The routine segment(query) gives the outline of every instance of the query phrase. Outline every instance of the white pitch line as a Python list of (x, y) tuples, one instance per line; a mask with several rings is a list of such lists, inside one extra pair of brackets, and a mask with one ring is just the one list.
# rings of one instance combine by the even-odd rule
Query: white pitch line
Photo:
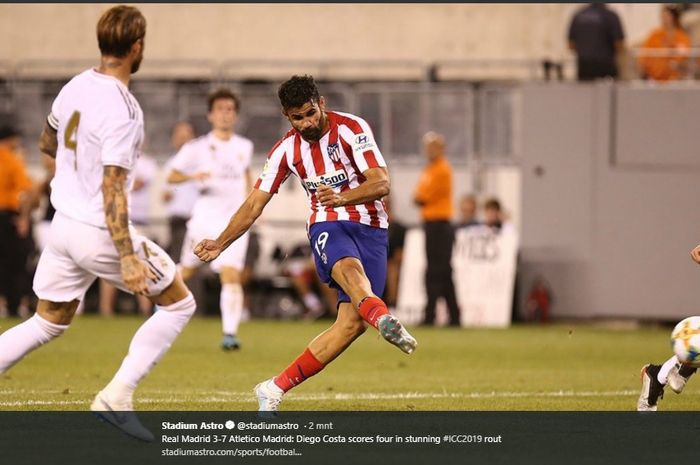
[[(426, 399), (473, 399), (496, 398), (504, 399), (534, 397), (538, 398), (599, 397), (631, 396), (637, 394), (638, 390), (600, 391), (566, 391), (562, 390), (546, 392), (484, 392), (462, 393), (376, 393), (325, 393), (290, 395), (290, 400), (301, 401), (346, 400), (395, 400)], [(251, 392), (228, 392), (215, 391), (198, 393), (197, 403), (207, 403), (218, 404), (239, 401), (252, 401), (254, 398)], [(0, 407), (43, 406), (58, 406), (87, 405), (92, 399), (92, 393), (81, 392), (81, 394), (90, 394), (90, 397), (79, 400), (33, 400), (0, 402)], [(190, 398), (192, 393), (183, 393), (160, 391), (147, 391), (143, 393), (146, 397), (136, 399), (138, 403), (147, 404), (165, 403), (174, 404), (192, 404), (192, 399), (173, 398), (172, 396), (182, 395)], [(168, 397), (148, 397), (158, 393), (168, 394)], [(17, 394), (12, 391), (4, 390), (1, 394)], [(46, 395), (47, 391), (32, 391)], [(32, 392), (22, 391), (25, 395)]]

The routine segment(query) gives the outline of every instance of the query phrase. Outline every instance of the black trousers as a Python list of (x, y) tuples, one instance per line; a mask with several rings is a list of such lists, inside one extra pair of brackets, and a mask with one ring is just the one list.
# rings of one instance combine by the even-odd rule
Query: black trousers
[(449, 313), (449, 321), (451, 325), (460, 325), (460, 311), (457, 301), (452, 275), (451, 261), (454, 239), (454, 229), (450, 221), (426, 221), (424, 224), (427, 265), (425, 280), (427, 295), (427, 304), (425, 310), (424, 324), (433, 324), (435, 319), (435, 307), (439, 297), (445, 298)]
[(174, 216), (169, 218), (170, 234), (170, 243), (168, 248), (168, 252), (171, 258), (177, 263), (180, 261), (182, 248), (184, 240), (186, 234), (188, 218)]
[(9, 311), (14, 312), (18, 307), (21, 297), (31, 295), (31, 275), (28, 268), (28, 260), (34, 245), (30, 235), (26, 238), (21, 238), (17, 233), (15, 222), (17, 216), (16, 212), (3, 210), (0, 214), (0, 294), (7, 299)]

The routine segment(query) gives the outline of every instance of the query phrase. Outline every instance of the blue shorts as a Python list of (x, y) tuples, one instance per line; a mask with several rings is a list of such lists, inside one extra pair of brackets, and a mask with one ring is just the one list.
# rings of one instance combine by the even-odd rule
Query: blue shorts
[(331, 277), (332, 268), (338, 260), (347, 257), (355, 257), (360, 261), (370, 282), (373, 293), (379, 297), (383, 294), (386, 282), (388, 247), (388, 230), (349, 221), (331, 221), (312, 224), (309, 230), (309, 236), (317, 271), (321, 280), (333, 288), (338, 289), (338, 302), (351, 302), (350, 297), (343, 290)]

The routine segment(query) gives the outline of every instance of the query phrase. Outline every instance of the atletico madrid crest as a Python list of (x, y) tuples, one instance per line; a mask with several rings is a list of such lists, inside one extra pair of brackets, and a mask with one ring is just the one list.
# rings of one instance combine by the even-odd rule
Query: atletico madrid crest
[(330, 159), (334, 162), (340, 162), (340, 149), (338, 144), (336, 143), (332, 143), (334, 144), (329, 144), (327, 147), (327, 152)]

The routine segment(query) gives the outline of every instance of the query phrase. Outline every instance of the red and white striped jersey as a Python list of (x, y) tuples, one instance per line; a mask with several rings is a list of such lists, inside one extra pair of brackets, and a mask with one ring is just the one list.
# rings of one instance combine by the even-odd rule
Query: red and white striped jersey
[(256, 189), (275, 194), (290, 174), (296, 175), (300, 180), (308, 196), (311, 213), (307, 225), (328, 221), (351, 221), (379, 228), (388, 228), (388, 219), (382, 200), (355, 205), (347, 205), (340, 207), (324, 207), (317, 201), (316, 190), (319, 184), (329, 185), (337, 192), (343, 192), (357, 187), (367, 179), (362, 174), (370, 168), (387, 167), (376, 143), (370, 127), (364, 120), (351, 114), (336, 112), (326, 112), (331, 129), (316, 143), (310, 143), (303, 139), (299, 132), (292, 129), (272, 148), (262, 172), (255, 185)]

